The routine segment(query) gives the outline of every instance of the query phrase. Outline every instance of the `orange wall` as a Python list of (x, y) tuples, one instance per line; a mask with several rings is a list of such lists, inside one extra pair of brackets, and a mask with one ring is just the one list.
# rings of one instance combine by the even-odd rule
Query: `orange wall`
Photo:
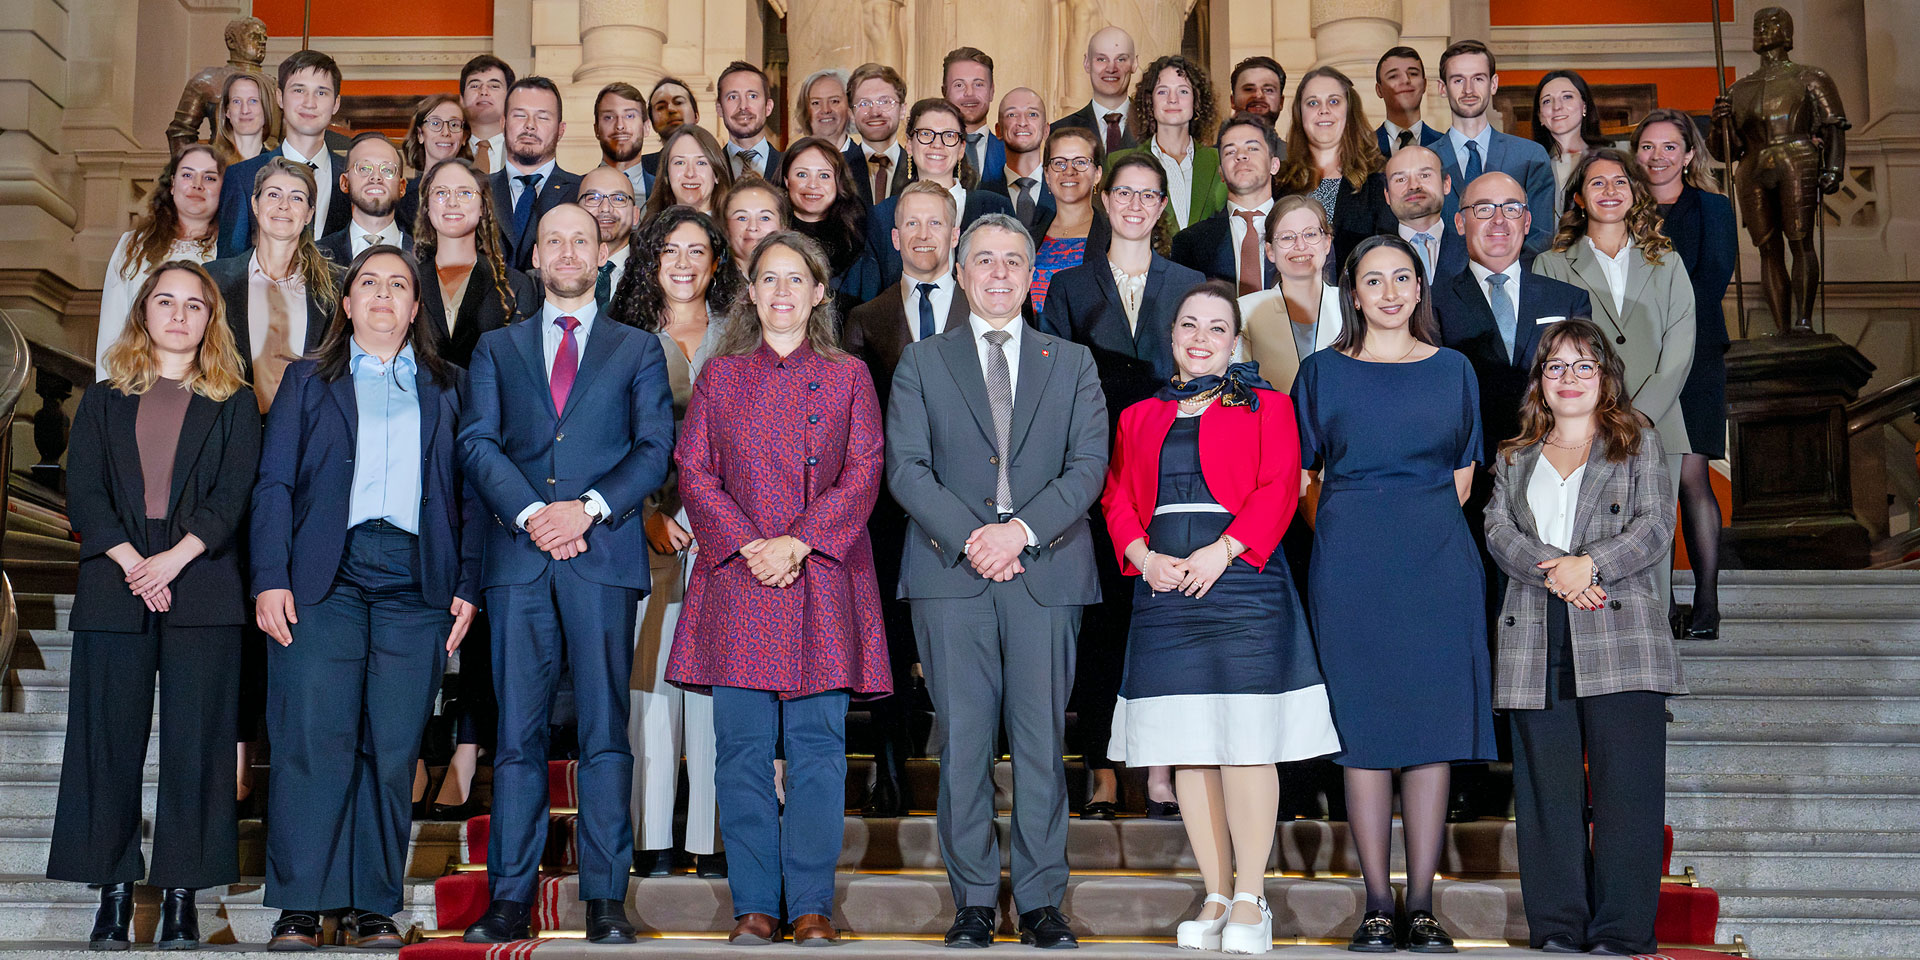
[(264, 21), (272, 37), (301, 37), (303, 14), (309, 2), (312, 6), (310, 36), (489, 36), (493, 33), (491, 0), (409, 0), (401, 5), (387, 0), (253, 0), (253, 15)]
[[(1712, 67), (1694, 68), (1635, 69), (1627, 70), (1582, 70), (1580, 75), (1591, 85), (1651, 83), (1657, 85), (1659, 105), (1694, 113), (1703, 113), (1710, 110), (1719, 90)], [(1500, 79), (1504, 89), (1532, 87), (1547, 72), (1538, 70), (1501, 70)], [(1730, 67), (1726, 78), (1731, 82), (1736, 76)]]
[[(1697, 14), (1699, 22), (1705, 22), (1708, 7), (1702, 0), (1688, 0), (1684, 3), (1673, 0), (1603, 0), (1597, 3), (1570, 3), (1565, 0), (1489, 0), (1490, 25), (1500, 26), (1694, 22)], [(1734, 19), (1733, 0), (1719, 0), (1723, 23)]]

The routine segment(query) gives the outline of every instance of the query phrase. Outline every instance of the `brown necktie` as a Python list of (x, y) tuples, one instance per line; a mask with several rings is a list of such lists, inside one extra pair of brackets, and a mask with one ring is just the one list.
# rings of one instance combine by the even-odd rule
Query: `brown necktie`
[(873, 202), (877, 203), (889, 197), (891, 158), (884, 154), (876, 154), (869, 157), (871, 185)]
[(475, 169), (484, 174), (489, 174), (493, 172), (490, 153), (491, 153), (490, 140), (481, 137), (475, 148), (473, 165)]
[(1122, 134), (1120, 124), (1123, 115), (1118, 112), (1109, 112), (1104, 114), (1103, 118), (1105, 125), (1105, 147), (1108, 154), (1121, 149)]
[(1239, 249), (1238, 278), (1239, 293), (1243, 296), (1264, 289), (1263, 272), (1260, 253), (1260, 236), (1255, 221), (1261, 214), (1256, 210), (1238, 210), (1233, 213), (1245, 221), (1245, 229)]

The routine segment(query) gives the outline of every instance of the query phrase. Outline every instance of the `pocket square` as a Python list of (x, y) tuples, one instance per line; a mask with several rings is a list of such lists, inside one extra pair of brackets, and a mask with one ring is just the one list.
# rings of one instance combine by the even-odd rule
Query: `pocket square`
[(1535, 321), (1537, 325), (1543, 325), (1555, 323), (1563, 321), (1569, 318), (1563, 316), (1538, 317)]

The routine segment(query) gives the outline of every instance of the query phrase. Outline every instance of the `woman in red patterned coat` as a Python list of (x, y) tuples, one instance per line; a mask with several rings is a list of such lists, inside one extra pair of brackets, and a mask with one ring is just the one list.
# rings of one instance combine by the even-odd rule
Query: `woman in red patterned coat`
[[(778, 937), (781, 917), (790, 919), (795, 942), (831, 941), (834, 870), (841, 844), (845, 772), (845, 715), (849, 697), (890, 693), (890, 672), (867, 524), (882, 480), (882, 422), (868, 371), (837, 346), (825, 255), (815, 242), (791, 231), (763, 238), (748, 261), (749, 294), (731, 321), (726, 339), (697, 380), (677, 449), (681, 494), (701, 551), (691, 574), (666, 676), (675, 684), (713, 688), (717, 748), (716, 783), (721, 834), (731, 856), (729, 882), (737, 922), (731, 942), (762, 945)], [(784, 818), (771, 780), (777, 736), (782, 739), (787, 766)]]

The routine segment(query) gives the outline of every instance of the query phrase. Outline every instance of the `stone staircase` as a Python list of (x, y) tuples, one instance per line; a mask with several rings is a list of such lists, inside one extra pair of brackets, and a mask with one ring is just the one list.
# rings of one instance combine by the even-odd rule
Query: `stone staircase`
[[(1721, 895), (1720, 942), (1742, 934), (1756, 957), (1913, 957), (1920, 951), (1920, 772), (1920, 571), (1728, 571), (1721, 579), (1722, 640), (1680, 645), (1692, 696), (1671, 701), (1667, 817), (1675, 832), (1674, 867), (1690, 866)], [(1678, 574), (1675, 587), (1684, 603), (1691, 598), (1691, 576)]]

